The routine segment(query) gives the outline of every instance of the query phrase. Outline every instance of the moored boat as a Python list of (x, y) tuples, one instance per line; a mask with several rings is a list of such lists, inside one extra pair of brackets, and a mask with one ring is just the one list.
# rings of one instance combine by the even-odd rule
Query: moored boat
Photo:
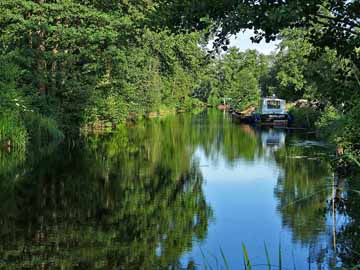
[(289, 117), (288, 113), (286, 109), (286, 101), (282, 99), (277, 98), (274, 96), (270, 97), (266, 97), (261, 99), (259, 109), (255, 112), (253, 116), (256, 123), (263, 125), (286, 126), (288, 123)]
[(279, 126), (288, 126), (289, 117), (288, 113), (286, 109), (286, 102), (284, 99), (280, 99), (274, 96), (270, 97), (261, 98), (259, 106), (255, 110), (255, 106), (251, 106), (246, 110), (239, 113), (235, 111), (231, 114), (237, 118), (241, 121), (245, 123), (254, 123), (262, 125)]

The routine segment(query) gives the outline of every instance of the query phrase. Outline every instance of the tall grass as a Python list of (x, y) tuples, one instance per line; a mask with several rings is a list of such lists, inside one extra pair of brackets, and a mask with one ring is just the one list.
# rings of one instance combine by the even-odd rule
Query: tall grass
[(26, 145), (28, 140), (28, 133), (22, 121), (15, 116), (9, 113), (0, 114), (0, 143), (2, 148), (9, 140), (12, 150), (20, 153), (24, 153), (26, 149)]
[(267, 266), (268, 270), (271, 270), (271, 263), (269, 253), (267, 247), (266, 242), (264, 242), (264, 248), (266, 259)]
[[(265, 264), (252, 264), (250, 258), (249, 253), (245, 244), (246, 243), (242, 243), (243, 268), (237, 268), (237, 270), (249, 270), (254, 269), (257, 267), (265, 267), (269, 270), (274, 269), (281, 270), (283, 269), (282, 250), (281, 243), (279, 243), (278, 250), (277, 265), (271, 264), (271, 261), (268, 249), (266, 244), (264, 241), (264, 251), (266, 262)], [(223, 265), (219, 265), (218, 259), (214, 255), (210, 256), (215, 260), (215, 265), (209, 260), (209, 256), (206, 256), (201, 249), (201, 253), (203, 260), (203, 269), (208, 270), (232, 270), (229, 265), (224, 251), (220, 247), (220, 253), (223, 261)], [(294, 268), (295, 270), (295, 265)]]
[(244, 267), (246, 270), (250, 270), (251, 269), (251, 265), (248, 253), (246, 247), (244, 243), (242, 243), (242, 248), (244, 260)]
[(3, 155), (7, 152), (15, 153), (18, 155), (24, 155), (29, 145), (29, 143), (38, 149), (44, 146), (47, 146), (51, 144), (57, 144), (64, 139), (64, 135), (58, 127), (56, 121), (52, 119), (33, 112), (20, 114), (4, 112), (0, 114), (0, 149)]
[[(290, 269), (296, 270), (295, 259), (292, 267), (283, 267), (283, 259), (281, 242), (279, 243), (278, 248), (278, 253), (277, 258), (273, 258), (273, 260), (277, 260), (277, 264), (272, 264), (267, 246), (264, 241), (264, 251), (266, 262), (265, 264), (257, 264), (259, 263), (254, 264), (251, 262), (249, 254), (246, 246), (243, 242), (242, 245), (243, 267), (230, 268), (229, 264), (224, 252), (220, 247), (220, 253), (223, 261), (223, 265), (219, 265), (219, 260), (213, 255), (210, 256), (215, 260), (215, 264), (210, 261), (208, 256), (201, 250), (203, 261), (203, 268), (186, 268), (182, 270), (199, 269), (210, 270), (247, 270), (256, 269), (260, 267), (261, 270), (265, 268), (269, 270), (273, 269), (275, 270)], [(338, 267), (334, 269), (341, 270), (360, 270), (360, 265), (355, 265), (351, 267)], [(295, 257), (294, 252), (292, 255), (294, 260)]]

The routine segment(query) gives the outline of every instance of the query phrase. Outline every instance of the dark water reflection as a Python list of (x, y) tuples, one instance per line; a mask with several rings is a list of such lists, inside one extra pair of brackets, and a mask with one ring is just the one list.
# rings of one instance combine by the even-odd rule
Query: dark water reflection
[[(0, 269), (193, 269), (204, 269), (207, 260), (216, 270), (222, 268), (219, 250), (221, 246), (232, 269), (242, 269), (241, 243), (245, 242), (253, 264), (265, 263), (264, 241), (276, 265), (280, 243), (285, 267), (300, 269), (329, 269), (342, 264), (353, 265), (357, 262), (356, 251), (360, 251), (360, 241), (355, 237), (360, 232), (358, 202), (354, 192), (338, 191), (336, 218), (332, 216), (331, 200), (333, 180), (327, 148), (304, 134), (289, 133), (279, 130), (259, 130), (233, 123), (226, 114), (216, 111), (208, 111), (197, 114), (185, 114), (148, 121), (129, 128), (122, 128), (112, 135), (87, 137), (77, 143), (52, 149), (38, 149), (27, 157), (2, 155), (0, 159)], [(341, 179), (334, 179), (339, 186), (356, 189), (355, 181), (350, 179), (346, 187)]]

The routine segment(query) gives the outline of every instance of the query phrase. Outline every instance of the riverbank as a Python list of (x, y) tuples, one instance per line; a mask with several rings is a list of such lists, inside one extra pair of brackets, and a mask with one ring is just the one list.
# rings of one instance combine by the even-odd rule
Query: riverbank
[(115, 130), (119, 124), (124, 124), (128, 126), (133, 125), (142, 120), (158, 118), (181, 113), (189, 112), (191, 113), (198, 112), (207, 108), (207, 104), (199, 101), (198, 100), (194, 101), (188, 102), (188, 104), (184, 106), (175, 106), (178, 108), (171, 108), (164, 106), (161, 108), (159, 110), (145, 113), (135, 113), (137, 112), (130, 113), (118, 124), (104, 120), (102, 121), (97, 121), (93, 123), (87, 124), (80, 129), (82, 133), (90, 134), (95, 133), (97, 134), (111, 132)]
[(180, 102), (171, 106), (162, 105), (156, 110), (148, 112), (140, 110), (129, 112), (125, 115), (120, 115), (116, 118), (98, 118), (80, 126), (60, 126), (54, 119), (45, 117), (35, 113), (26, 111), (18, 115), (0, 114), (0, 151), (9, 153), (13, 151), (17, 151), (25, 153), (29, 144), (43, 146), (53, 144), (57, 144), (67, 138), (71, 138), (76, 137), (82, 134), (99, 134), (113, 132), (120, 125), (132, 125), (142, 120), (162, 117), (173, 114), (188, 112), (195, 112), (207, 108), (207, 104), (196, 99), (189, 97)]

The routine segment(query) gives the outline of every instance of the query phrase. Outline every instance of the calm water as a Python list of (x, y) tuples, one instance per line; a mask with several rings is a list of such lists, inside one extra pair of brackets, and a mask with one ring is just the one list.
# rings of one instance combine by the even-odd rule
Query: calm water
[[(212, 110), (196, 114), (185, 114), (147, 121), (133, 127), (123, 128), (111, 135), (86, 137), (79, 142), (55, 148), (40, 148), (27, 156), (2, 154), (0, 164), (0, 269), (188, 269), (206, 269), (207, 263), (214, 269), (223, 269), (222, 248), (231, 269), (243, 269), (242, 242), (246, 247), (253, 269), (266, 269), (265, 244), (273, 265), (278, 265), (278, 254), (281, 249), (283, 269), (331, 269), (336, 266), (360, 264), (359, 224), (360, 220), (359, 197), (354, 191), (358, 181), (333, 177), (330, 164), (330, 148), (305, 134), (285, 132), (281, 130), (259, 130), (232, 122), (227, 114)], [(332, 201), (333, 183), (337, 184), (334, 217)]]

